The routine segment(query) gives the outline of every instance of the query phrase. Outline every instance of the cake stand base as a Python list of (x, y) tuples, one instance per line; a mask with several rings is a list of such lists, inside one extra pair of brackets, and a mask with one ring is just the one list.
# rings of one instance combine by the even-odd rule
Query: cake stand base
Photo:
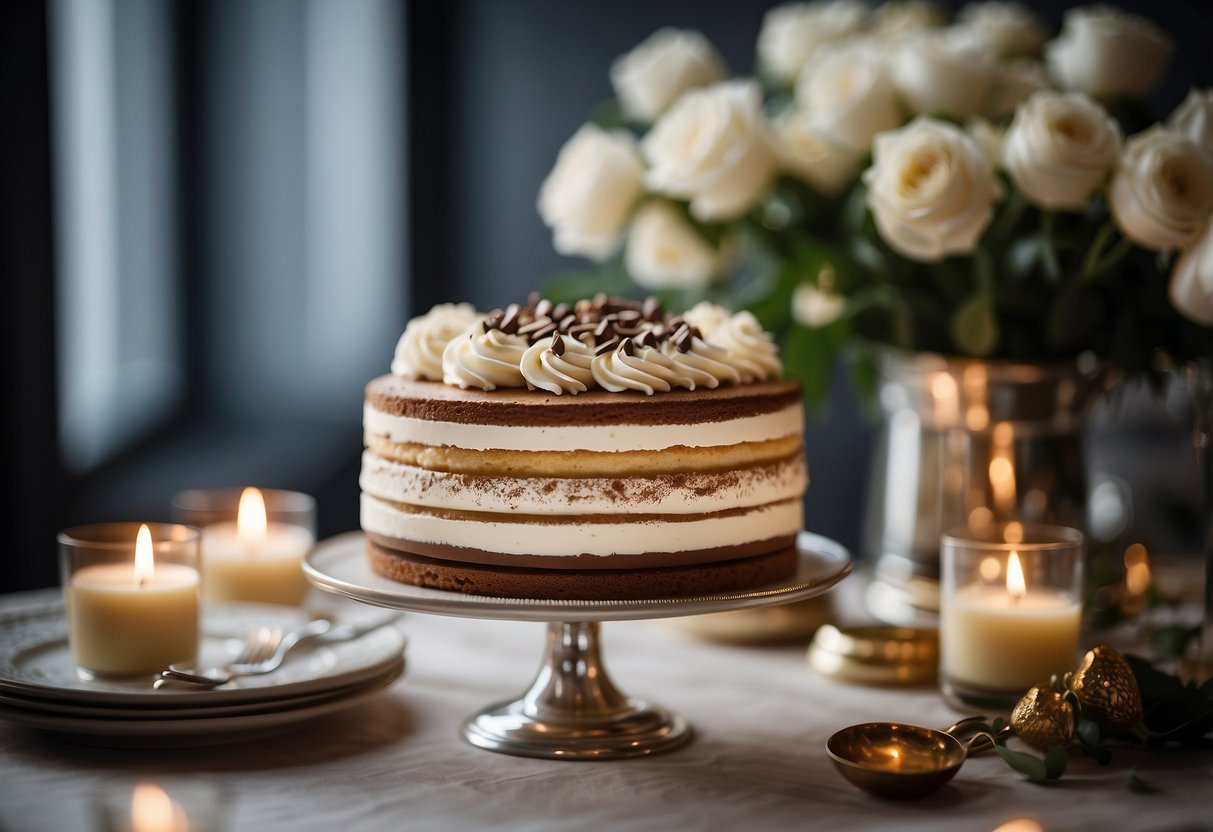
[(646, 756), (673, 750), (690, 740), (692, 733), (683, 719), (661, 708), (625, 695), (614, 685), (603, 665), (600, 644), (600, 625), (596, 622), (550, 622), (543, 664), (530, 689), (519, 699), (491, 706), (469, 717), (463, 724), (463, 736), (473, 745), (489, 750), (520, 756), (567, 760), (601, 760)]
[(661, 708), (625, 695), (613, 684), (603, 665), (599, 635), (602, 621), (655, 619), (715, 613), (793, 603), (822, 595), (851, 573), (849, 552), (835, 541), (802, 531), (797, 538), (798, 559), (795, 574), (768, 586), (704, 596), (606, 601), (503, 598), (471, 595), (398, 583), (373, 573), (367, 558), (362, 534), (348, 534), (321, 543), (305, 558), (303, 569), (310, 582), (321, 588), (375, 606), (422, 613), (486, 619), (547, 622), (549, 626), (543, 664), (529, 690), (518, 699), (487, 707), (463, 721), (462, 734), (467, 741), (482, 749), (520, 756), (567, 760), (605, 760), (647, 756), (679, 748), (691, 739), (691, 731), (684, 719)]

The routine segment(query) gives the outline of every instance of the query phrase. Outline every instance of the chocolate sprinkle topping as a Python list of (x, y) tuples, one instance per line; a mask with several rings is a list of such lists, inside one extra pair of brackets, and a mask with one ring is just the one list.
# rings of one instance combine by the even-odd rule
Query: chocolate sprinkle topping
[(635, 352), (634, 346), (631, 338), (625, 338), (619, 345), (618, 350), (628, 356), (633, 356)]
[(563, 339), (558, 333), (552, 336), (552, 342), (550, 348), (553, 354), (559, 356), (564, 354), (566, 348)]
[(595, 352), (596, 356), (605, 354), (611, 352), (620, 344), (620, 340), (616, 337), (597, 345)]

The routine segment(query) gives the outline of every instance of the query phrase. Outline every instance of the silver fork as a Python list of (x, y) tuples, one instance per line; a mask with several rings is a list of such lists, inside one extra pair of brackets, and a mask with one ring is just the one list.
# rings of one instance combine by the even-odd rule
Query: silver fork
[(282, 630), (262, 627), (249, 633), (246, 637), (239, 653), (224, 669), (215, 669), (202, 674), (192, 673), (173, 664), (162, 672), (152, 687), (159, 689), (172, 682), (181, 682), (207, 686), (218, 686), (226, 683), (236, 676), (246, 674), (249, 666), (258, 666), (275, 654), (284, 639)]

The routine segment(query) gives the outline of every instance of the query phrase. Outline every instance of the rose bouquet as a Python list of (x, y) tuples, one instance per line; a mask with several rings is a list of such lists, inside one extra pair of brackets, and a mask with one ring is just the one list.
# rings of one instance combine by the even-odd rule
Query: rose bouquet
[(1139, 99), (1157, 83), (1172, 49), (1169, 39), (1148, 21), (1100, 5), (1067, 11), (1060, 35), (1050, 41), (1041, 22), (1015, 3), (989, 2), (966, 5), (949, 26), (935, 7), (921, 2), (890, 3), (873, 10), (858, 0), (782, 4), (767, 13), (758, 40), (755, 78), (731, 78), (714, 47), (700, 33), (663, 28), (613, 64), (609, 73), (616, 94), (564, 146), (540, 191), (538, 207), (559, 252), (594, 259), (598, 268), (556, 277), (548, 294), (582, 296), (592, 287), (627, 294), (656, 292), (676, 307), (704, 298), (750, 309), (784, 340), (788, 369), (803, 378), (810, 401), (823, 397), (834, 355), (846, 348), (870, 382), (872, 346), (1039, 363), (1093, 353), (1113, 375), (1160, 375), (1172, 363), (1213, 354), (1213, 92), (1194, 90), (1164, 122), (1154, 123)]

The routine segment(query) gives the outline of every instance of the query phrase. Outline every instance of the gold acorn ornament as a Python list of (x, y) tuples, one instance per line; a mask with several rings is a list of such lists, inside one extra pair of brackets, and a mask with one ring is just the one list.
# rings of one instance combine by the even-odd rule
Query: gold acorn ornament
[(1106, 644), (1101, 644), (1087, 652), (1079, 669), (1068, 678), (1067, 685), (1078, 701), (1084, 714), (1088, 715), (1105, 730), (1121, 733), (1130, 731), (1140, 725), (1143, 715), (1141, 691), (1130, 666), (1118, 652)]
[(1038, 685), (1029, 690), (1013, 708), (1010, 723), (1016, 735), (1029, 745), (1043, 751), (1069, 742), (1073, 735), (1075, 727), (1074, 709), (1063, 693), (1053, 690), (1048, 685)]

